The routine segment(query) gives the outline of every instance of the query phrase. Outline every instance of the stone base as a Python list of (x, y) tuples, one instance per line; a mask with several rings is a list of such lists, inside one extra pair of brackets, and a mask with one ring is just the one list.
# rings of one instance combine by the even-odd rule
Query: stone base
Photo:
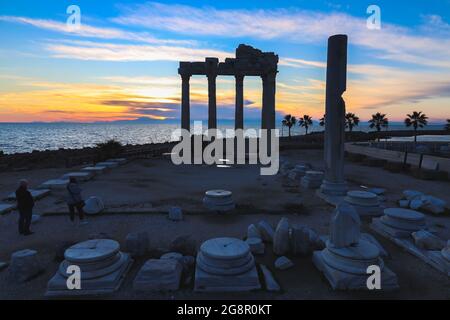
[(98, 166), (92, 167), (86, 167), (80, 170), (83, 172), (91, 172), (95, 175), (101, 174), (109, 170), (107, 167), (102, 166)]
[[(442, 255), (440, 251), (432, 251), (419, 248), (415, 245), (413, 241), (411, 236), (406, 237), (403, 235), (400, 237), (392, 236), (396, 233), (389, 230), (393, 228), (385, 226), (379, 221), (373, 221), (370, 228), (382, 236), (386, 238), (401, 248), (428, 264), (434, 268), (450, 277), (450, 263), (448, 263)], [(372, 220), (378, 220), (377, 218)]]
[(406, 238), (410, 237), (412, 232), (410, 231), (402, 230), (391, 227), (385, 224), (380, 221), (380, 218), (374, 218), (373, 220), (372, 218), (372, 223), (370, 224), (370, 228), (380, 234), (386, 237), (401, 238)]
[(197, 266), (195, 273), (195, 286), (194, 290), (197, 292), (242, 292), (260, 289), (261, 285), (259, 281), (256, 265), (248, 271), (242, 274), (236, 275), (216, 275), (207, 273)]
[(325, 194), (320, 190), (322, 189), (318, 189), (317, 191), (316, 189), (316, 196), (323, 200), (327, 203), (333, 206), (337, 206), (340, 203), (344, 201), (345, 197), (344, 195), (340, 196), (329, 195)]
[(45, 297), (54, 297), (58, 298), (76, 296), (92, 296), (110, 294), (118, 290), (121, 285), (133, 262), (129, 255), (125, 253), (122, 253), (126, 260), (118, 270), (99, 278), (85, 280), (81, 279), (81, 290), (71, 290), (67, 289), (67, 278), (63, 277), (57, 270), (56, 274), (49, 280)]
[[(367, 285), (367, 280), (370, 275), (357, 275), (343, 272), (333, 268), (326, 264), (321, 251), (315, 251), (313, 254), (313, 263), (325, 276), (334, 290), (368, 290)], [(396, 275), (389, 269), (385, 266), (381, 273), (381, 290), (387, 291), (399, 289)]]

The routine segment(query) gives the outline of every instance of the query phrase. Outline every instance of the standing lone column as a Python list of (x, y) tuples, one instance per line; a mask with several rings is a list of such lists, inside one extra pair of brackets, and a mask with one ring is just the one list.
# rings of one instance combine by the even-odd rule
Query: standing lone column
[(181, 75), (182, 79), (182, 92), (181, 119), (181, 128), (190, 131), (190, 83), (189, 83), (191, 75), (189, 74), (183, 74)]
[(262, 112), (262, 120), (261, 125), (262, 129), (275, 129), (275, 104), (276, 82), (276, 76), (277, 72), (275, 71), (262, 76), (263, 86)]
[(328, 39), (327, 77), (326, 84), (326, 107), (325, 134), (324, 153), (326, 169), (325, 170), (325, 177), (321, 188), (322, 194), (333, 196), (342, 196), (346, 194), (347, 190), (347, 185), (344, 178), (344, 154), (345, 132), (345, 102), (341, 96), (346, 90), (347, 56), (347, 42), (348, 40), (346, 35), (334, 35)]
[(244, 127), (244, 117), (243, 113), (244, 101), (243, 86), (244, 76), (241, 74), (237, 74), (236, 76), (235, 74), (236, 84), (236, 91), (235, 102), (236, 106), (235, 107), (235, 129), (243, 129)]

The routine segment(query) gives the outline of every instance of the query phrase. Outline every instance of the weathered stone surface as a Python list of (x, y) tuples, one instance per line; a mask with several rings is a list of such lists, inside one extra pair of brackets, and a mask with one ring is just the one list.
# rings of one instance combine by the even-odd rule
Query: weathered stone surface
[(350, 246), (358, 243), (360, 236), (360, 226), (361, 224), (359, 216), (355, 210), (352, 206), (345, 203), (340, 203), (337, 207), (331, 220), (330, 240), (332, 245), (337, 248), (341, 248)]
[(69, 180), (67, 179), (52, 179), (43, 183), (39, 188), (41, 189), (60, 190), (65, 190), (69, 182)]
[(10, 279), (17, 282), (25, 282), (35, 277), (40, 274), (44, 270), (39, 260), (37, 255), (37, 251), (28, 249), (24, 250), (18, 251), (12, 254), (11, 258), (11, 262), (8, 270)]
[(319, 247), (318, 243), (319, 239), (318, 235), (311, 229), (309, 227), (300, 225), (294, 225), (291, 230), (290, 245), (290, 250), (293, 255), (308, 255), (310, 254)]
[(289, 219), (283, 217), (279, 222), (275, 231), (273, 239), (273, 250), (276, 255), (280, 255), (280, 256), (285, 254), (288, 253), (289, 249)]
[(425, 230), (420, 230), (412, 233), (412, 236), (415, 242), (416, 246), (417, 246), (422, 249), (431, 250), (441, 250), (445, 247), (445, 243), (443, 240), (429, 232)]
[(421, 199), (414, 199), (410, 201), (409, 207), (414, 210), (418, 210), (425, 204), (423, 200)]
[(281, 290), (280, 286), (274, 278), (272, 273), (265, 265), (261, 264), (260, 267), (263, 274), (265, 285), (266, 290), (270, 292), (277, 292)]
[(31, 223), (34, 224), (36, 224), (41, 221), (42, 217), (41, 215), (37, 214), (33, 214), (32, 217)]
[(405, 190), (404, 192), (403, 190), (403, 195), (406, 199), (411, 201), (412, 200), (418, 198), (419, 198), (424, 195), (423, 193), (415, 190)]
[(149, 240), (147, 232), (139, 232), (137, 233), (129, 233), (126, 238), (125, 245), (125, 251), (130, 253), (132, 257), (137, 257), (145, 255), (147, 253), (149, 244)]
[(104, 211), (105, 208), (104, 205), (103, 201), (98, 197), (90, 197), (85, 201), (85, 205), (83, 208), (84, 212), (89, 215), (95, 215), (99, 214)]
[(91, 166), (90, 167), (86, 167), (81, 170), (82, 171), (88, 172), (92, 172), (94, 175), (98, 175), (103, 173), (107, 171), (108, 169), (107, 167), (103, 166), (94, 166), (96, 167)]
[(143, 266), (138, 273), (133, 283), (133, 289), (137, 291), (175, 291), (179, 289), (182, 270), (181, 264), (176, 259), (149, 259)]
[(71, 177), (75, 178), (79, 181), (88, 181), (92, 179), (95, 173), (87, 171), (84, 171), (80, 172), (72, 172), (65, 174), (60, 178), (69, 180)]
[(211, 190), (206, 192), (203, 201), (204, 206), (208, 209), (212, 211), (226, 212), (235, 209), (235, 204), (232, 198), (232, 192), (225, 190)]
[(183, 255), (179, 253), (175, 252), (170, 252), (161, 256), (160, 259), (173, 259), (181, 263), (183, 259)]
[(252, 253), (258, 255), (264, 254), (265, 250), (265, 246), (261, 238), (252, 237), (246, 239), (246, 242), (249, 246)]
[(424, 202), (422, 208), (435, 214), (441, 214), (445, 213), (447, 207), (447, 203), (443, 200), (433, 196), (427, 196), (424, 196), (421, 198)]
[(247, 238), (261, 238), (262, 240), (262, 237), (261, 233), (257, 227), (253, 224), (252, 224), (248, 226), (247, 233)]
[(13, 204), (6, 204), (0, 203), (0, 215), (2, 215), (14, 210), (17, 207)]
[(260, 221), (257, 226), (257, 227), (261, 234), (263, 241), (271, 243), (273, 241), (275, 230), (274, 232), (273, 228), (268, 222), (264, 221)]
[(197, 252), (197, 244), (195, 240), (189, 235), (183, 235), (178, 237), (171, 242), (169, 246), (169, 251), (176, 252), (178, 252), (184, 255), (188, 255), (195, 256)]
[(118, 167), (120, 165), (116, 162), (100, 162), (96, 164), (97, 167), (101, 167), (112, 168)]
[(320, 171), (307, 171), (305, 175), (301, 180), (301, 186), (308, 189), (316, 189), (320, 187), (322, 183), (324, 175), (324, 173)]
[(275, 264), (275, 268), (281, 270), (285, 270), (290, 268), (294, 266), (293, 262), (291, 260), (284, 256), (283, 256), (276, 259)]
[(179, 221), (183, 220), (183, 216), (182, 209), (178, 207), (172, 207), (169, 209), (168, 216), (169, 220), (175, 221)]

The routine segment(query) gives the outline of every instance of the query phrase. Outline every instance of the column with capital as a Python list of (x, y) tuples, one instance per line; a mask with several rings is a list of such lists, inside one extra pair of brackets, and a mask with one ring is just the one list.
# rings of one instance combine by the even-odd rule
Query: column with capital
[(277, 72), (273, 71), (266, 74), (262, 76), (263, 88), (262, 110), (261, 129), (275, 129), (275, 104), (276, 82), (276, 76)]
[(244, 85), (243, 83), (244, 79), (244, 75), (240, 74), (236, 74), (235, 77), (236, 82), (235, 95), (235, 129), (243, 129), (244, 127), (244, 97), (243, 90)]
[(219, 61), (218, 58), (206, 58), (205, 61), (206, 73), (208, 80), (208, 129), (217, 129), (217, 113), (216, 90), (216, 86), (217, 70)]

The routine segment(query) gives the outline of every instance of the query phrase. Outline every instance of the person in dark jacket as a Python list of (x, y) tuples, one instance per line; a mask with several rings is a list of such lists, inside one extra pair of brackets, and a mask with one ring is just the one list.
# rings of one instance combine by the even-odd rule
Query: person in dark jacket
[(71, 221), (74, 222), (75, 220), (75, 209), (77, 210), (79, 217), (80, 221), (84, 220), (84, 210), (83, 212), (84, 202), (81, 193), (82, 191), (77, 182), (76, 178), (74, 177), (70, 177), (69, 183), (67, 186), (68, 195), (67, 199), (67, 203), (69, 208), (70, 216)]
[(32, 218), (32, 210), (34, 206), (34, 202), (33, 198), (31, 194), (28, 190), (28, 184), (27, 180), (21, 180), (19, 187), (16, 191), (17, 206), (19, 213), (19, 220), (18, 225), (19, 229), (19, 233), (23, 235), (30, 235), (34, 233), (30, 231), (30, 226)]

